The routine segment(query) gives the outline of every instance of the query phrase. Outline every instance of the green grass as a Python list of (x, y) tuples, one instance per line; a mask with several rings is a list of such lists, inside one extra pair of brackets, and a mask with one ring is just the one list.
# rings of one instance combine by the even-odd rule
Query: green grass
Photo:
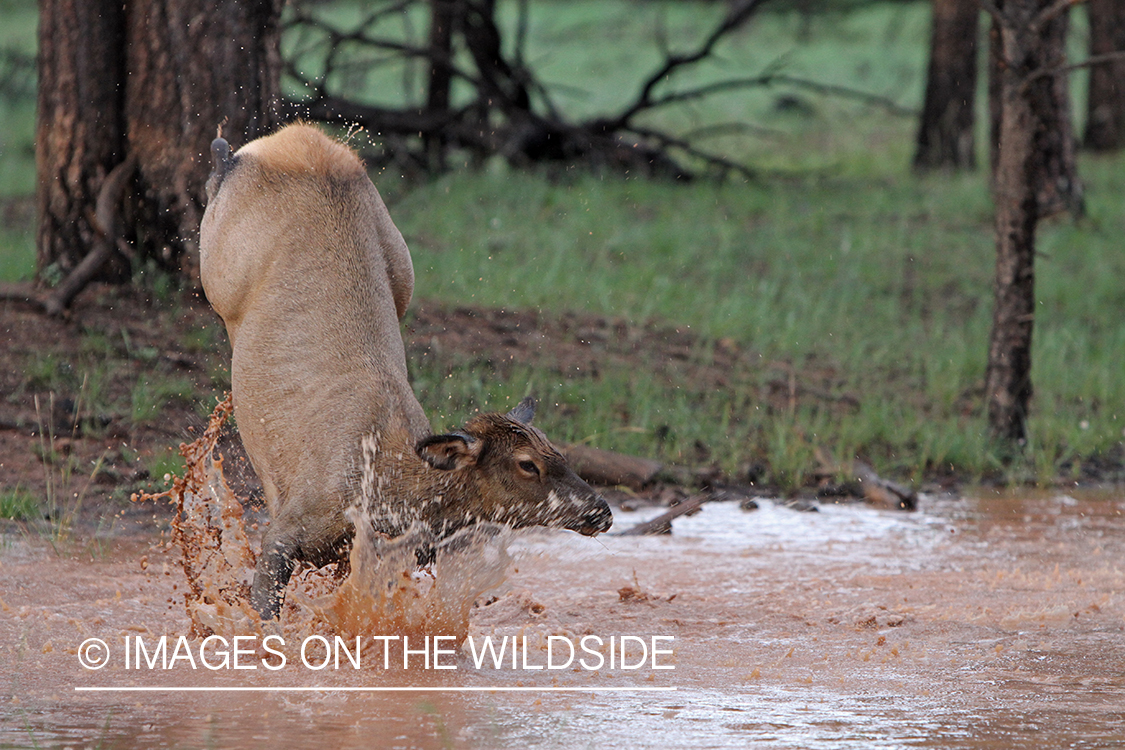
[[(34, 147), (35, 111), (34, 76), (22, 70), (14, 71), (0, 61), (0, 179), (0, 204), (9, 198), (33, 196), (36, 184)], [(4, 21), (0, 26), (0, 50), (11, 51), (25, 58), (34, 58), (38, 10), (32, 1), (0, 0), (0, 16)], [(32, 278), (35, 272), (34, 228), (30, 226), (8, 226), (0, 219), (0, 281), (20, 281)]]
[(160, 419), (162, 410), (168, 403), (176, 401), (190, 403), (195, 397), (195, 386), (188, 378), (169, 376), (165, 378), (150, 380), (138, 380), (134, 386), (131, 396), (132, 400), (131, 421), (136, 425), (148, 424)]
[(12, 229), (0, 227), (0, 281), (22, 281), (32, 279), (35, 273), (35, 258), (34, 235), (30, 230)]
[[(689, 461), (695, 443), (704, 443), (728, 471), (764, 455), (777, 481), (800, 483), (816, 466), (812, 452), (820, 447), (839, 457), (863, 456), (889, 472), (917, 477), (947, 469), (980, 477), (1000, 466), (986, 439), (981, 397), (990, 318), (993, 247), (989, 200), (983, 175), (917, 178), (903, 170), (878, 177), (832, 177), (745, 184), (683, 186), (578, 176), (561, 184), (500, 168), (481, 174), (449, 176), (404, 196), (391, 210), (413, 251), (418, 298), (496, 307), (541, 309), (549, 314), (570, 310), (689, 328), (704, 341), (727, 338), (797, 371), (835, 371), (838, 392), (856, 395), (860, 407), (849, 411), (803, 399), (793, 413), (766, 410), (752, 374), (721, 392), (694, 389), (691, 381), (660, 383), (629, 370), (563, 378), (548, 372), (520, 372), (508, 383), (493, 382), (489, 371), (417, 372), (416, 388), (438, 423), (446, 426), (474, 406), (503, 408), (527, 391), (570, 408), (542, 410), (540, 419), (559, 440), (588, 440), (599, 446)], [(1084, 160), (1091, 199), (1089, 220), (1044, 225), (1037, 268), (1039, 305), (1034, 352), (1035, 397), (1028, 464), (1017, 468), (1020, 477), (1046, 480), (1066, 470), (1071, 459), (1111, 450), (1123, 440), (1125, 393), (1118, 360), (1125, 347), (1125, 323), (1111, 311), (1123, 309), (1125, 261), (1116, 243), (1125, 224), (1121, 200), (1121, 157)]]
[[(0, 199), (12, 196), (31, 195), (35, 190), (34, 123), (35, 104), (34, 75), (21, 68), (14, 70), (0, 62), (0, 75), (4, 76), (0, 84)], [(35, 3), (24, 0), (0, 0), (0, 15), (3, 19), (0, 29), (0, 50), (11, 51), (23, 58), (34, 58), (36, 46), (38, 13)], [(7, 252), (8, 239), (0, 232), (0, 273), (7, 273), (3, 259)]]
[(17, 484), (17, 487), (0, 489), (0, 518), (21, 521), (30, 520), (36, 517), (39, 510), (39, 503), (35, 495)]

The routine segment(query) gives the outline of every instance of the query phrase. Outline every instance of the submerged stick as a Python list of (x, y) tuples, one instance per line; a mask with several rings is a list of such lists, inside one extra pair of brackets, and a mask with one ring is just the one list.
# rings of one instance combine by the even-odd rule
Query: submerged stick
[(671, 532), (671, 522), (676, 518), (699, 509), (702, 505), (710, 499), (707, 495), (696, 495), (673, 507), (664, 513), (649, 521), (638, 524), (620, 533), (619, 536), (635, 536), (665, 534)]

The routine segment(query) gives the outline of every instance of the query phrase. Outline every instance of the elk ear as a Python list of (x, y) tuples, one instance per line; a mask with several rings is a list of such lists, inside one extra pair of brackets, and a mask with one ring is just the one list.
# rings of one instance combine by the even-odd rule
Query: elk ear
[(429, 436), (418, 442), (415, 448), (417, 455), (436, 469), (448, 471), (467, 467), (476, 463), (483, 444), (479, 439), (462, 432)]
[(509, 412), (506, 416), (511, 419), (526, 425), (531, 425), (534, 415), (536, 403), (535, 399), (531, 396), (527, 396), (519, 402), (519, 404)]

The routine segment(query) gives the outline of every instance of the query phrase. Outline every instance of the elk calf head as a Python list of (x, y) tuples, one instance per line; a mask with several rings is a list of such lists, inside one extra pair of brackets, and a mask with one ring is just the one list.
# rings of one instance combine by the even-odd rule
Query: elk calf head
[(457, 432), (426, 437), (417, 443), (416, 452), (424, 461), (437, 470), (444, 500), (428, 520), (438, 535), (443, 536), (473, 523), (490, 522), (518, 528), (539, 525), (572, 530), (589, 536), (609, 530), (613, 516), (605, 501), (567, 466), (565, 459), (540, 430), (531, 425), (535, 403), (529, 396), (508, 414), (489, 413), (476, 416)]

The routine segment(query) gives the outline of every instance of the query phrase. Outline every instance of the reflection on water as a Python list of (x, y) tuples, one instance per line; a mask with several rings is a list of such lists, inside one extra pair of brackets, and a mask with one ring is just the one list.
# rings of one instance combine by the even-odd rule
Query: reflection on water
[[(851, 506), (824, 506), (819, 513), (797, 513), (764, 500), (754, 513), (723, 502), (676, 522), (672, 537), (581, 537), (563, 532), (524, 533), (508, 546), (515, 559), (503, 594), (470, 613), (469, 635), (526, 638), (532, 663), (542, 663), (548, 637), (674, 636), (674, 670), (474, 668), (467, 653), (455, 659), (458, 669), (446, 671), (373, 667), (317, 671), (125, 670), (118, 661), (94, 672), (79, 667), (76, 647), (87, 637), (101, 637), (114, 647), (125, 637), (188, 634), (182, 599), (184, 581), (175, 554), (149, 542), (122, 542), (104, 558), (60, 559), (35, 539), (7, 539), (0, 551), (0, 650), (5, 699), (0, 709), (0, 746), (212, 747), (539, 747), (626, 746), (850, 748), (893, 747), (1113, 747), (1125, 744), (1125, 499), (1121, 492), (1071, 492), (924, 498), (920, 513), (904, 514)], [(214, 686), (675, 687), (675, 692), (551, 693), (74, 693), (74, 686)], [(631, 512), (615, 519), (621, 529), (645, 517)]]

